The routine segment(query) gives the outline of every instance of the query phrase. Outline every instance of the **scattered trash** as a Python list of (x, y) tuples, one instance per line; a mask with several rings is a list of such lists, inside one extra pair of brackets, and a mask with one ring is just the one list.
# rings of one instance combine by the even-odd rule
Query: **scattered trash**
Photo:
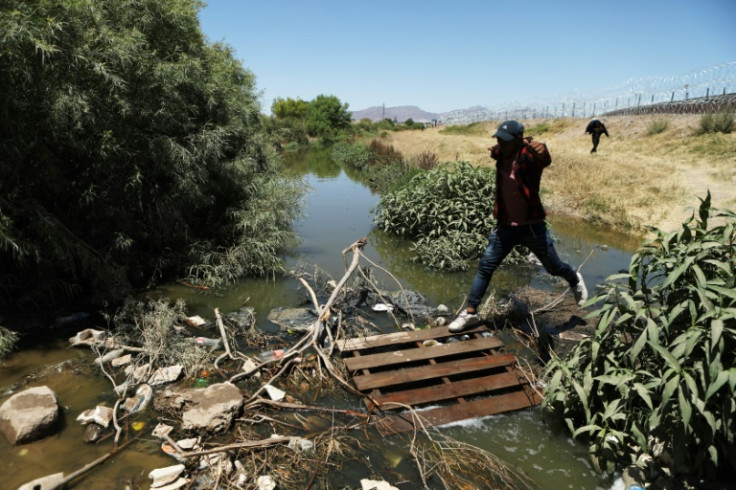
[(389, 484), (388, 482), (384, 481), (378, 481), (366, 479), (361, 479), (362, 490), (398, 490), (398, 488)]
[(153, 480), (150, 488), (160, 488), (166, 485), (168, 485), (176, 481), (185, 469), (184, 464), (179, 464), (171, 466), (155, 469), (148, 473), (148, 477)]
[(266, 351), (259, 353), (258, 357), (261, 361), (266, 362), (276, 360), (282, 357), (284, 353), (284, 349), (276, 349), (274, 350)]
[(276, 487), (276, 483), (270, 475), (263, 475), (258, 477), (256, 483), (259, 490), (274, 490)]
[(176, 365), (157, 369), (153, 373), (148, 379), (147, 383), (152, 386), (164, 384), (176, 381), (181, 375), (183, 371), (183, 365)]
[(307, 439), (299, 437), (293, 437), (289, 442), (287, 446), (291, 449), (301, 451), (307, 453), (312, 453), (314, 446), (313, 442)]
[(202, 337), (198, 337), (194, 339), (195, 344), (202, 347), (205, 347), (214, 349), (218, 349), (222, 348), (222, 339), (214, 339)]
[(203, 378), (199, 378), (195, 380), (194, 387), (197, 388), (206, 388), (209, 384), (208, 380)]
[(608, 245), (603, 244), (599, 246), (600, 249), (606, 251), (608, 250)]
[(446, 314), (450, 312), (449, 308), (445, 305), (443, 304), (441, 304), (437, 306), (437, 311), (442, 314)]
[(407, 331), (411, 331), (416, 330), (416, 328), (414, 324), (412, 323), (405, 323), (401, 325), (402, 330)]
[(111, 360), (111, 366), (115, 367), (119, 367), (127, 365), (132, 361), (132, 356), (131, 354), (127, 354), (116, 358)]
[(61, 487), (65, 480), (63, 473), (57, 473), (45, 476), (34, 480), (20, 486), (17, 490), (47, 490), (59, 488)]
[(76, 419), (80, 424), (85, 425), (92, 423), (98, 424), (104, 428), (108, 427), (113, 417), (113, 409), (109, 407), (98, 405), (93, 409), (89, 409), (81, 413)]
[(80, 345), (92, 346), (104, 342), (107, 335), (105, 331), (97, 330), (89, 328), (81, 331), (77, 333), (74, 337), (69, 338), (69, 341), (73, 346)]
[(277, 401), (283, 400), (286, 394), (284, 391), (277, 388), (271, 385), (267, 384), (264, 388), (268, 394), (271, 399)]
[(145, 423), (141, 421), (131, 422), (131, 427), (132, 427), (134, 431), (138, 432), (138, 431), (142, 430), (145, 425)]
[(138, 387), (134, 396), (126, 399), (122, 406), (122, 408), (130, 413), (138, 412), (146, 408), (151, 399), (153, 392), (152, 388), (148, 384), (143, 384)]
[(434, 322), (434, 325), (440, 327), (438, 326), (443, 326), (447, 323), (447, 319), (444, 317), (437, 317)]
[(201, 317), (197, 315), (186, 318), (184, 321), (189, 326), (197, 328), (202, 326), (206, 324), (206, 321)]
[(117, 349), (110, 351), (104, 355), (95, 359), (94, 362), (96, 365), (101, 366), (108, 363), (117, 358), (118, 358), (124, 354), (124, 349)]
[(395, 308), (391, 305), (390, 305), (383, 303), (378, 303), (372, 306), (372, 310), (379, 312), (390, 311), (391, 311)]
[(425, 347), (429, 347), (433, 346), (442, 345), (435, 339), (430, 339), (423, 341), (422, 345)]

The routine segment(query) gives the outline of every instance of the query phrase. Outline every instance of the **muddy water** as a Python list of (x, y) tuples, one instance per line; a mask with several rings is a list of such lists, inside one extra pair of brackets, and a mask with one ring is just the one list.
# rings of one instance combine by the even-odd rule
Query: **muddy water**
[[(448, 274), (428, 271), (410, 261), (409, 244), (372, 228), (372, 211), (380, 198), (361, 182), (360, 177), (330, 162), (327, 153), (313, 152), (306, 155), (289, 155), (288, 171), (302, 178), (311, 189), (305, 197), (303, 218), (295, 225), (303, 242), (286, 259), (288, 268), (313, 272), (316, 266), (336, 279), (342, 276), (345, 266), (341, 251), (362, 236), (369, 238), (364, 255), (391, 272), (403, 287), (422, 292), (432, 304), (444, 304), (454, 309), (462, 304), (475, 271)], [(0, 488), (16, 488), (26, 481), (55, 472), (69, 473), (106, 453), (112, 446), (110, 439), (94, 446), (82, 443), (83, 429), (75, 420), (79, 413), (100, 403), (111, 406), (114, 402), (109, 383), (104, 377), (78, 367), (91, 364), (93, 355), (85, 349), (69, 349), (64, 339), (14, 354), (0, 365), (0, 402), (5, 400), (14, 384), (27, 379), (27, 386), (48, 385), (58, 394), (64, 420), (55, 435), (34, 443), (13, 447), (0, 437), (0, 467), (4, 476)], [(450, 436), (488, 450), (523, 471), (539, 483), (541, 488), (608, 489), (613, 483), (597, 475), (587, 460), (586, 449), (546, 423), (537, 409), (469, 421), (442, 428)], [(307, 298), (294, 279), (278, 277), (269, 279), (249, 279), (217, 294), (207, 294), (175, 284), (162, 287), (154, 294), (185, 299), (190, 312), (212, 320), (215, 306), (223, 312), (235, 311), (246, 304), (255, 308), (258, 327), (274, 332), (278, 329), (265, 318), (271, 309), (282, 306), (298, 306)], [(632, 251), (641, 243), (638, 239), (597, 229), (562, 217), (551, 216), (549, 220), (560, 256), (575, 267), (585, 261), (582, 271), (591, 290), (607, 276), (627, 267)], [(152, 421), (140, 416), (136, 421), (145, 423), (138, 442), (87, 475), (76, 488), (123, 488), (128, 480), (148, 486), (147, 473), (154, 468), (171, 465), (175, 462), (162, 454), (156, 441), (151, 438)], [(516, 288), (526, 285), (560, 291), (562, 286), (539, 270), (502, 268), (494, 277), (492, 286), (500, 298)], [(391, 454), (404, 454), (404, 450), (388, 440), (366, 458), (378, 461)], [(385, 289), (399, 289), (392, 278), (376, 271), (376, 279)], [(385, 323), (387, 331), (394, 331), (397, 326)], [(359, 478), (352, 482), (357, 489)]]

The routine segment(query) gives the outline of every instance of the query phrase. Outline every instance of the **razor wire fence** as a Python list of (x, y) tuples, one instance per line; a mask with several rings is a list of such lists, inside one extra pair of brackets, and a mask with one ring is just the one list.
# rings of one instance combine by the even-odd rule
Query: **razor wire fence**
[(443, 125), (458, 124), (492, 120), (551, 118), (586, 118), (621, 115), (660, 114), (713, 113), (736, 110), (736, 61), (670, 77), (653, 77), (629, 80), (621, 85), (593, 95), (580, 92), (555, 97), (545, 101), (520, 105), (512, 104), (490, 108), (478, 106), (446, 113), (439, 116)]

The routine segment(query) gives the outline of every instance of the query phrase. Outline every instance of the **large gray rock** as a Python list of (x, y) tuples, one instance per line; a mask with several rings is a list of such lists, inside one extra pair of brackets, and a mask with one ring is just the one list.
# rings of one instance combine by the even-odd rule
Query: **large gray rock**
[(272, 310), (269, 314), (268, 319), (279, 326), (283, 331), (306, 332), (311, 331), (312, 327), (315, 323), (318, 317), (314, 309), (306, 308), (295, 308), (279, 307)]
[(20, 444), (32, 441), (46, 436), (49, 430), (58, 419), (59, 409), (57, 398), (54, 392), (46, 386), (40, 386), (27, 389), (12, 396), (0, 406), (0, 430), (11, 444)]
[(204, 389), (195, 389), (187, 390), (181, 394), (186, 401), (186, 407), (182, 414), (182, 430), (218, 432), (228, 429), (234, 418), (238, 416), (244, 402), (244, 399), (240, 391), (235, 385), (226, 382), (212, 385)]

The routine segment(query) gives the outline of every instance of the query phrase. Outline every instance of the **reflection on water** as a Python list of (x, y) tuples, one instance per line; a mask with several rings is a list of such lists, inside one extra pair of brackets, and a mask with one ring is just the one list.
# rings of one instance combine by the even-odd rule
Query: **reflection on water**
[[(403, 287), (421, 292), (434, 305), (442, 303), (456, 310), (464, 300), (474, 274), (474, 263), (468, 272), (452, 273), (429, 271), (411, 261), (411, 253), (407, 242), (373, 228), (371, 211), (380, 198), (364, 185), (355, 171), (347, 172), (329, 160), (328, 149), (300, 154), (285, 154), (286, 173), (303, 179), (310, 189), (305, 197), (304, 214), (295, 225), (302, 242), (286, 259), (287, 269), (301, 268), (310, 273), (317, 267), (338, 280), (343, 275), (346, 263), (340, 251), (363, 236), (369, 239), (363, 253), (378, 265), (390, 271)], [(487, 449), (525, 471), (545, 488), (570, 488), (583, 489), (610, 488), (610, 483), (595, 474), (587, 461), (585, 448), (549, 428), (542, 420), (538, 410), (530, 410), (475, 421), (442, 429), (458, 439)], [(111, 446), (110, 441), (95, 446), (81, 443), (83, 430), (74, 420), (79, 413), (100, 403), (113, 403), (109, 383), (100, 375), (85, 375), (62, 369), (42, 381), (57, 392), (64, 413), (65, 429), (42, 441), (19, 447), (10, 447), (5, 440), (0, 440), (0, 457), (12, 476), (4, 484), (11, 488), (36, 477), (59, 471), (70, 472), (107, 452)], [(267, 320), (268, 313), (276, 307), (301, 305), (308, 302), (307, 296), (297, 281), (289, 277), (272, 277), (265, 279), (245, 279), (227, 290), (206, 292), (176, 284), (163, 286), (149, 296), (185, 299), (190, 313), (212, 320), (214, 307), (225, 313), (247, 306), (255, 307), (258, 327), (274, 332), (278, 329)], [(582, 271), (590, 288), (621, 269), (627, 269), (632, 251), (640, 244), (638, 239), (608, 232), (563, 217), (553, 216), (549, 220), (560, 257), (575, 267), (584, 262)], [(146, 475), (150, 469), (171, 465), (172, 461), (161, 454), (155, 442), (139, 442), (85, 479), (86, 488), (117, 488), (113, 482), (133, 477), (147, 483)], [(60, 344), (47, 348), (16, 353), (0, 367), (0, 387), (3, 391), (39, 366), (51, 365), (81, 356), (92, 356), (88, 351), (71, 350)], [(545, 274), (543, 269), (502, 267), (493, 278), (492, 287), (500, 297), (516, 288), (527, 285), (564, 290), (565, 285)], [(405, 452), (387, 440), (368, 457), (374, 461), (383, 461), (391, 454)], [(388, 274), (373, 270), (379, 286), (391, 290), (400, 288)], [(357, 408), (361, 403), (347, 401)], [(364, 447), (373, 447), (374, 441)]]

